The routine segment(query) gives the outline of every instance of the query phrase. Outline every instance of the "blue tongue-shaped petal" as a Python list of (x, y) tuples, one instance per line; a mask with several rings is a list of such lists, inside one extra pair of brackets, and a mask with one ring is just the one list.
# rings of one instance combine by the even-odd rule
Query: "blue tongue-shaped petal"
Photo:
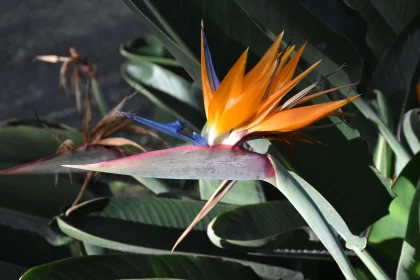
[(119, 111), (119, 113), (135, 121), (152, 128), (180, 139), (188, 142), (194, 145), (201, 146), (208, 146), (207, 141), (199, 134), (193, 131), (193, 137), (191, 138), (179, 133), (181, 131), (187, 126), (187, 123), (183, 123), (178, 119), (174, 122), (164, 124), (152, 121), (135, 115), (129, 114), (125, 112)]
[(207, 44), (206, 38), (205, 37), (204, 32), (202, 29), (202, 34), (204, 42), (204, 51), (206, 63), (207, 73), (211, 88), (212, 88), (213, 93), (216, 91), (220, 84), (220, 82), (215, 72), (212, 61), (210, 50)]

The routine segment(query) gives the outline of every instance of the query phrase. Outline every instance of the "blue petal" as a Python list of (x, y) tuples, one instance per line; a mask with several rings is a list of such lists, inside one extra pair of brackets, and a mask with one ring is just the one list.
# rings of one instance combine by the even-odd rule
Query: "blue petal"
[(206, 38), (205, 37), (204, 32), (202, 29), (202, 33), (204, 44), (204, 51), (206, 63), (207, 73), (211, 88), (212, 88), (213, 92), (214, 93), (219, 86), (220, 84), (220, 82), (215, 72), (212, 61), (210, 50), (207, 44)]
[(135, 121), (157, 130), (178, 138), (182, 140), (186, 141), (194, 145), (201, 146), (208, 146), (207, 141), (199, 134), (193, 131), (193, 139), (178, 132), (182, 131), (186, 126), (187, 128), (187, 123), (182, 123), (178, 118), (175, 122), (164, 124), (156, 122), (134, 115), (129, 114), (125, 112), (119, 111), (117, 112)]

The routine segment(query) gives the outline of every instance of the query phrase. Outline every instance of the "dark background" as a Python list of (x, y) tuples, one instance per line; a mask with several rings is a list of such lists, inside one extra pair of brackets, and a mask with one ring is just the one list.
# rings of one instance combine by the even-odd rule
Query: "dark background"
[[(123, 59), (119, 53), (119, 44), (146, 33), (146, 29), (122, 1), (114, 0), (53, 0), (39, 0), (21, 1), (0, 1), (0, 121), (12, 118), (35, 118), (34, 109), (42, 119), (63, 123), (77, 127), (81, 127), (81, 115), (76, 109), (74, 96), (70, 93), (66, 96), (65, 91), (58, 86), (60, 64), (52, 64), (32, 61), (36, 55), (50, 54), (68, 56), (70, 47), (74, 47), (80, 55), (92, 56), (97, 67), (101, 88), (109, 106), (117, 104), (131, 89), (120, 76), (120, 66)], [(137, 112), (150, 103), (138, 94), (129, 105)], [(98, 109), (94, 107), (95, 119), (99, 117)], [(70, 82), (70, 76), (66, 79)]]

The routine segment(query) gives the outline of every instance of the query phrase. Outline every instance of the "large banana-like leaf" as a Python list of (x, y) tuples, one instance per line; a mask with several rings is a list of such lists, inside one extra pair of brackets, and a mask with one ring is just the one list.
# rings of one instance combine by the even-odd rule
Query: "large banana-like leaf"
[(39, 279), (50, 280), (93, 279), (129, 279), (142, 278), (203, 279), (207, 279), (211, 280), (216, 279), (261, 279), (249, 268), (239, 264), (212, 258), (173, 255), (171, 256), (147, 255), (109, 255), (107, 256), (92, 256), (66, 259), (35, 267), (26, 272), (20, 279), (25, 280), (35, 280)]
[(299, 256), (298, 250), (305, 250), (309, 252), (316, 249), (321, 250), (319, 239), (313, 237), (314, 234), (290, 202), (286, 200), (282, 200), (243, 206), (228, 210), (218, 215), (208, 226), (207, 233), (212, 242), (222, 248), (239, 251), (267, 253), (275, 251), (280, 254), (285, 252), (280, 249), (285, 249), (292, 250), (297, 253), (293, 255)]
[(372, 77), (371, 86), (371, 90), (380, 89), (391, 106), (391, 110), (394, 122), (396, 125), (400, 123), (405, 112), (418, 106), (418, 101), (415, 87), (418, 81), (420, 55), (420, 51), (417, 47), (420, 43), (420, 17), (409, 24), (399, 36), (395, 42), (381, 59), (376, 70)]
[[(204, 204), (204, 202), (194, 201), (186, 201), (162, 198), (143, 197), (141, 198), (106, 198), (93, 200), (69, 209), (66, 214), (58, 218), (59, 227), (65, 233), (74, 238), (96, 246), (122, 251), (136, 253), (169, 254), (174, 242)], [(215, 207), (197, 226), (190, 236), (179, 247), (176, 251), (185, 254), (192, 254), (218, 256), (251, 266), (257, 274), (272, 279), (285, 278), (300, 275), (288, 269), (264, 264), (270, 259), (262, 257), (253, 257), (245, 254), (231, 253), (217, 248), (210, 243), (205, 232), (208, 223), (218, 214), (232, 208), (232, 206), (222, 204)]]

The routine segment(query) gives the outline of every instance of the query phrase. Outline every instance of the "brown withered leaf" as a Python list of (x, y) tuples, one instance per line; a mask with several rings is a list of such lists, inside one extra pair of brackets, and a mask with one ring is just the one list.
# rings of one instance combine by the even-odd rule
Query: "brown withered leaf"
[(51, 63), (62, 63), (59, 74), (59, 84), (67, 93), (67, 80), (66, 75), (72, 65), (73, 69), (71, 76), (71, 85), (75, 95), (77, 110), (80, 111), (82, 110), (82, 93), (81, 89), (82, 79), (85, 78), (88, 80), (88, 86), (92, 80), (97, 79), (97, 75), (96, 66), (92, 63), (92, 59), (88, 57), (79, 55), (74, 48), (70, 48), (69, 52), (71, 56), (67, 57), (52, 55), (40, 55), (35, 57), (34, 60), (46, 62)]
[(133, 141), (126, 138), (118, 137), (115, 137), (111, 138), (107, 138), (100, 140), (91, 142), (90, 144), (93, 145), (111, 146), (115, 146), (119, 147), (120, 146), (129, 145), (137, 148), (144, 152), (147, 152), (147, 150), (143, 147), (137, 143)]

